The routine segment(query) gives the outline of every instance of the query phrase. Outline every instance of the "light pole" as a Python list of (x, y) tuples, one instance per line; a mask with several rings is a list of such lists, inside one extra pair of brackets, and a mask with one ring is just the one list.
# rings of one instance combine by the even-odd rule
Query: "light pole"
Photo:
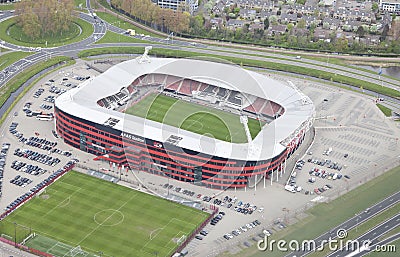
[(17, 240), (16, 236), (17, 232), (16, 231), (17, 223), (16, 222), (12, 223), (14, 224), (14, 245), (16, 249), (17, 247)]

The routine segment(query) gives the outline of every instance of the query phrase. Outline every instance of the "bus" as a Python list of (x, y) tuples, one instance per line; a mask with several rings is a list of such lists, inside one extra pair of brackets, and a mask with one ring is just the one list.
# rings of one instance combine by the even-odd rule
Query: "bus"
[(38, 115), (37, 114), (36, 119), (44, 121), (51, 121), (53, 120), (53, 116), (49, 115)]

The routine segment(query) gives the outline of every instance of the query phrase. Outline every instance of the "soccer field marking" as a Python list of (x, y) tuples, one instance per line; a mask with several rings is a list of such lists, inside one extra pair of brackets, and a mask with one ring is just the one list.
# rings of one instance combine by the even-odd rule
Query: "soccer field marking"
[[(93, 217), (95, 223), (99, 224), (97, 225), (105, 226), (109, 227), (114, 226), (121, 224), (124, 220), (125, 216), (124, 215), (121, 211), (113, 209), (106, 209), (101, 211), (100, 211), (96, 213), (95, 214)], [(110, 215), (110, 217), (114, 215), (115, 213), (119, 213), (120, 214), (122, 218), (117, 222), (113, 224), (108, 225), (104, 225), (104, 222), (98, 222), (96, 219), (96, 215), (101, 214), (99, 213), (104, 212), (106, 211), (110, 211), (114, 212)]]
[[(63, 202), (64, 202), (64, 201), (66, 202), (63, 204), (59, 205), (59, 207), (64, 207), (68, 205), (69, 205), (70, 201), (70, 196), (68, 196), (67, 199), (66, 198)], [(65, 201), (65, 200), (69, 200), (67, 201)]]
[[(175, 248), (177, 244), (177, 242), (174, 242), (172, 239), (179, 239), (183, 236), (187, 236), (186, 235), (183, 231), (179, 231), (174, 237), (166, 243), (163, 247), (169, 249), (170, 251), (174, 250), (172, 249)], [(172, 242), (172, 247), (167, 246), (170, 244), (171, 244)], [(183, 235), (181, 236), (178, 235)]]
[[(52, 253), (53, 249), (53, 248), (58, 247), (62, 249), (67, 249), (66, 252), (67, 250), (67, 254), (71, 248), (70, 246), (58, 241), (53, 245), (53, 246), (46, 250), (47, 253), (54, 254)], [(65, 254), (64, 255), (65, 257)]]
[[(151, 241), (153, 239), (152, 235), (153, 237), (153, 233), (158, 231), (158, 230), (162, 230), (163, 228), (164, 227), (159, 227), (161, 228), (158, 228), (150, 232), (150, 237), (149, 235)], [(156, 235), (154, 237), (158, 234), (156, 233)]]
[[(145, 250), (144, 250), (147, 246), (150, 243), (167, 227), (171, 224), (171, 222), (177, 221), (179, 223), (185, 223), (190, 225), (194, 227), (197, 227), (197, 225), (190, 222), (184, 221), (180, 219), (176, 218), (171, 218), (168, 222), (167, 224), (162, 227), (152, 231), (151, 234), (155, 231), (157, 232), (154, 236), (150, 236), (150, 240), (142, 247), (140, 251), (147, 253), (150, 253)], [(166, 245), (161, 247), (165, 248), (171, 252), (175, 246), (171, 248), (167, 247), (166, 247), (173, 238), (172, 238), (165, 244)], [(177, 234), (181, 233), (182, 232), (184, 236), (185, 234), (184, 232), (180, 230)]]
[[(78, 188), (76, 189), (81, 189), (81, 187), (71, 184), (68, 183), (61, 180), (57, 182), (60, 184), (64, 184), (70, 186), (68, 187)], [(76, 191), (75, 189), (74, 191)]]
[[(195, 120), (191, 122), (191, 124), (186, 128), (184, 129), (190, 131), (189, 129), (195, 124), (198, 123), (202, 125), (202, 129), (203, 128), (203, 124), (198, 120), (202, 119), (206, 114), (207, 116), (207, 113), (204, 113), (204, 114)], [(182, 122), (182, 123), (183, 124), (185, 121)]]
[(62, 201), (58, 204), (43, 215), (42, 218), (46, 216), (54, 210), (59, 207), (63, 207), (66, 206), (66, 201), (68, 200), (67, 204), (71, 203), (70, 202), (70, 200), (73, 195), (81, 190), (80, 186), (78, 189), (78, 190), (75, 191)]
[[(99, 224), (86, 235), (83, 239), (79, 241), (77, 245), (79, 245), (89, 236), (94, 232), (100, 227), (101, 227), (103, 223), (104, 223), (114, 215), (114, 213), (113, 213), (107, 217), (101, 224)], [(134, 194), (117, 209), (115, 210), (119, 211), (122, 208), (130, 201), (138, 195), (140, 195), (135, 191), (131, 191), (136, 193)]]

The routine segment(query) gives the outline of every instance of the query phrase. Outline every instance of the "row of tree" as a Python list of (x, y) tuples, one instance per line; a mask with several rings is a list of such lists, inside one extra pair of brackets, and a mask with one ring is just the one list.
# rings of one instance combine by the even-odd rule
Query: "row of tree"
[(22, 27), (23, 32), (30, 38), (35, 39), (45, 36), (50, 36), (63, 33), (71, 28), (71, 25), (74, 18), (74, 4), (73, 0), (25, 0), (17, 3), (15, 5), (17, 24)]
[(111, 0), (111, 5), (116, 8), (122, 10), (126, 13), (146, 23), (146, 24), (150, 24), (166, 32), (166, 29), (179, 33), (189, 30), (190, 14), (186, 11), (186, 7), (183, 3), (177, 12), (170, 9), (163, 9), (153, 3), (149, 0)]

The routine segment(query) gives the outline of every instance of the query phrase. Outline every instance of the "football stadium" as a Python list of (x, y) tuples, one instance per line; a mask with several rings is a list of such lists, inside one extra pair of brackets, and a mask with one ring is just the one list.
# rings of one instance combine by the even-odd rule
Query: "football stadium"
[(117, 64), (98, 76), (90, 79), (58, 97), (55, 102), (56, 130), (65, 143), (83, 151), (93, 154), (95, 161), (107, 162), (112, 166), (125, 170), (137, 170), (210, 188), (220, 189), (252, 187), (263, 180), (270, 179), (273, 173), (284, 169), (286, 159), (298, 148), (312, 124), (315, 111), (313, 103), (293, 83), (274, 80), (267, 76), (230, 64), (194, 59), (149, 58), (145, 52), (143, 56)]

